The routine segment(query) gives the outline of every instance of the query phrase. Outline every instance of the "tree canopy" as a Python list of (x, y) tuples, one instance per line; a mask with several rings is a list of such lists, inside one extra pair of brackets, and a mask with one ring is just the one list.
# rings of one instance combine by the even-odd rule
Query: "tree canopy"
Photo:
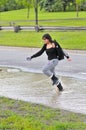
[[(76, 4), (78, 4), (78, 10), (86, 10), (86, 0), (37, 0), (38, 2), (41, 10), (44, 9), (46, 11), (50, 12), (65, 11), (75, 11), (76, 9)], [(0, 11), (6, 11), (20, 9), (28, 7), (28, 9), (33, 6), (35, 7), (35, 2), (36, 0), (0, 0)]]
[(76, 9), (76, 5), (78, 2), (79, 8), (79, 10), (86, 10), (86, 0), (41, 0), (40, 3), (40, 9), (44, 9), (46, 11), (51, 12), (64, 11), (75, 11)]

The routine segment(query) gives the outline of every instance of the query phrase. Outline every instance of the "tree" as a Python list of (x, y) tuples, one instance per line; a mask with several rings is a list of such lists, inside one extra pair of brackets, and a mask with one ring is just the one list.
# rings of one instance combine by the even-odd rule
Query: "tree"
[(76, 12), (77, 18), (79, 15), (79, 4), (80, 4), (82, 0), (76, 0)]
[(0, 11), (2, 11), (2, 10), (6, 4), (7, 2), (7, 0), (0, 0)]
[(65, 13), (66, 9), (68, 3), (68, 0), (63, 0), (63, 10)]
[(63, 2), (62, 1), (63, 5), (63, 11), (65, 12), (66, 11), (66, 7), (70, 5), (70, 3), (74, 3), (74, 0), (62, 0)]
[[(0, 0), (0, 11), (6, 11), (20, 9), (26, 7), (22, 4), (17, 3), (17, 0)], [(26, 0), (24, 0), (24, 1), (25, 1)]]
[(40, 3), (40, 9), (43, 9), (44, 7), (45, 11), (52, 12), (62, 11), (66, 11), (67, 6), (71, 5), (70, 4), (70, 3), (74, 3), (74, 0), (41, 0)]
[(44, 8), (45, 10), (46, 11), (51, 12), (62, 11), (62, 0), (41, 0), (39, 4), (40, 6), (40, 10)]

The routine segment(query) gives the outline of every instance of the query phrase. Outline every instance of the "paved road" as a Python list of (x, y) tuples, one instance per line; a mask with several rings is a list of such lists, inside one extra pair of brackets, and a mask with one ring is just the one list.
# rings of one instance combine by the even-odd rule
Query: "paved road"
[[(39, 50), (41, 49), (39, 48), (31, 48), (15, 47), (5, 47), (1, 46), (0, 49), (0, 65), (3, 66), (11, 66), (20, 67), (27, 71), (29, 71), (42, 72), (42, 68), (43, 66), (47, 61), (47, 57), (45, 53), (41, 56), (37, 58), (31, 60), (30, 62), (26, 61), (26, 57), (29, 56), (30, 56)], [(75, 76), (79, 77), (80, 76), (82, 78), (86, 78), (86, 51), (71, 51), (67, 50), (67, 51), (69, 54), (72, 60), (71, 62), (67, 61), (66, 59), (61, 61), (56, 68), (56, 73), (59, 74), (64, 75)]]

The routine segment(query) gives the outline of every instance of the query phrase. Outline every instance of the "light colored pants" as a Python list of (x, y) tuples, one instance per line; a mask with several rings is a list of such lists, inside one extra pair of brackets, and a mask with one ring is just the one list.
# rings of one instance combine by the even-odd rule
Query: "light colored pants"
[(49, 77), (50, 77), (54, 74), (55, 76), (55, 68), (58, 63), (58, 59), (52, 59), (51, 61), (50, 59), (46, 65), (44, 65), (43, 69), (43, 73)]

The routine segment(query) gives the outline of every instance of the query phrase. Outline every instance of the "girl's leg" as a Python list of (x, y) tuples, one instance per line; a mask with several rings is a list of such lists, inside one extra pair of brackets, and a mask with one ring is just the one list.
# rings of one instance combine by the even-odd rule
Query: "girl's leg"
[(54, 72), (56, 66), (58, 63), (58, 59), (52, 59), (54, 60), (50, 60), (43, 68), (43, 73), (49, 77), (52, 77), (54, 75), (52, 74), (56, 72)]
[(53, 80), (53, 85), (56, 84), (57, 84), (58, 80), (58, 79), (55, 75), (55, 68), (58, 63), (58, 59), (54, 59), (50, 61), (43, 67), (43, 73), (49, 77), (51, 77), (52, 82)]
[(50, 72), (51, 71), (53, 75), (57, 75), (55, 73), (55, 67), (51, 68)]
[(56, 84), (59, 89), (60, 92), (61, 90), (62, 92), (63, 88), (57, 77), (55, 75), (55, 68), (58, 63), (58, 59), (54, 59), (50, 61), (43, 67), (43, 73), (49, 77), (51, 77), (52, 82), (53, 80), (53, 85)]

